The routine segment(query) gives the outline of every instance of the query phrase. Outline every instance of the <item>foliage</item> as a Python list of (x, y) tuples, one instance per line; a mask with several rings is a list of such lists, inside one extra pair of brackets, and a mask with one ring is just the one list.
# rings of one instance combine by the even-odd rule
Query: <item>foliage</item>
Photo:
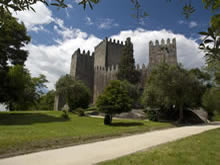
[(76, 110), (75, 108), (75, 113), (76, 111), (77, 115), (83, 117), (81, 116), (85, 116), (85, 110), (82, 108), (77, 108)]
[(68, 112), (68, 110), (64, 110), (61, 112), (63, 112), (61, 116), (62, 116), (62, 118), (66, 119), (64, 120), (69, 120), (70, 118)]
[(56, 91), (58, 95), (64, 95), (66, 99), (66, 101), (69, 107), (70, 111), (72, 111), (77, 108), (79, 107), (83, 108), (87, 108), (89, 104), (91, 97), (89, 89), (80, 81), (74, 80), (74, 78), (73, 77), (69, 75), (64, 75), (66, 76), (62, 76), (56, 83)]
[(133, 54), (133, 44), (131, 42), (130, 38), (127, 38), (125, 46), (123, 49), (123, 50), (119, 65), (119, 70), (117, 74), (118, 79), (121, 80), (126, 80), (131, 83), (134, 84), (138, 82), (140, 77), (140, 73), (135, 69), (135, 60)]
[(219, 27), (215, 28), (213, 27), (209, 27), (208, 30), (208, 32), (200, 32), (200, 36), (201, 35), (205, 36), (202, 43), (200, 45), (200, 49), (204, 51), (206, 53), (205, 56), (208, 63), (209, 63), (216, 60), (219, 61), (220, 61), (220, 34)]
[(0, 56), (0, 69), (5, 69), (7, 68), (9, 63), (13, 65), (23, 65), (27, 58), (28, 54), (27, 50), (22, 49), (24, 46), (30, 42), (30, 38), (27, 34), (26, 28), (25, 27), (23, 23), (18, 23), (16, 19), (9, 14), (7, 13), (2, 19), (0, 22)]
[(201, 102), (200, 100), (202, 95), (201, 88), (201, 83), (196, 79), (194, 75), (187, 71), (188, 70), (183, 69), (181, 65), (175, 66), (170, 66), (165, 63), (160, 65), (151, 72), (150, 77), (146, 84), (143, 95), (142, 99), (142, 103), (143, 103), (145, 107), (164, 109), (171, 109), (176, 108), (179, 112), (179, 122), (183, 121), (183, 110), (186, 108), (191, 108), (199, 106)]
[(22, 49), (30, 40), (30, 38), (27, 34), (26, 29), (23, 23), (18, 23), (16, 19), (11, 16), (10, 14), (6, 14), (0, 21), (0, 81), (1, 79), (0, 88), (0, 103), (3, 103), (9, 100), (8, 99), (7, 94), (8, 96), (8, 89), (10, 89), (8, 80), (9, 62), (11, 66), (18, 65), (23, 65), (27, 58), (28, 53), (26, 50)]
[(26, 110), (30, 109), (31, 106), (36, 105), (42, 93), (41, 89), (46, 88), (46, 87), (44, 83), (48, 82), (43, 74), (38, 77), (34, 77), (32, 78), (28, 70), (23, 67), (24, 66), (19, 65), (15, 65), (15, 66), (9, 68), (8, 77), (8, 81), (7, 98), (6, 105), (8, 105), (9, 110)]
[(202, 99), (202, 105), (203, 105), (205, 109), (205, 111), (206, 109), (211, 117), (215, 114), (213, 113), (220, 113), (220, 89), (216, 87), (212, 87), (212, 88), (207, 90), (204, 95)]
[[(9, 8), (15, 11), (19, 11), (30, 10), (35, 11), (33, 7), (32, 6), (37, 3), (40, 2), (41, 2), (48, 6), (49, 4), (47, 0), (37, 0), (31, 1), (15, 0), (17, 1), (11, 0), (4, 0), (0, 1), (0, 19), (5, 13), (6, 12), (10, 12)], [(48, 1), (51, 2), (50, 5), (58, 7), (58, 9), (61, 8), (65, 8), (69, 6), (63, 1), (65, 0), (55, 0), (53, 1)], [(81, 5), (83, 5), (84, 9), (86, 8), (86, 4), (90, 4), (89, 5), (92, 10), (93, 8), (92, 4), (96, 4), (101, 0), (80, 0), (82, 1), (78, 3)]]
[(49, 91), (47, 91), (49, 92), (41, 96), (37, 105), (37, 109), (40, 110), (53, 110), (54, 105), (55, 91), (53, 90)]
[(132, 98), (129, 97), (128, 91), (126, 85), (122, 81), (118, 80), (114, 80), (110, 82), (110, 83), (105, 89), (103, 93), (98, 98), (96, 104), (99, 111), (103, 112), (108, 116), (105, 116), (111, 119), (112, 119), (112, 115), (117, 114), (124, 112), (127, 112), (131, 110), (132, 102)]

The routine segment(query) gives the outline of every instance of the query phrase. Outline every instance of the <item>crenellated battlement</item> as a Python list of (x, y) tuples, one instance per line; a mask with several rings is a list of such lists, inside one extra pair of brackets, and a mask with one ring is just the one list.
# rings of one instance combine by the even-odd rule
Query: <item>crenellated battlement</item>
[(95, 48), (96, 49), (101, 46), (101, 45), (105, 43), (108, 44), (119, 46), (124, 46), (125, 44), (125, 42), (110, 38), (107, 38), (107, 37), (99, 43)]
[(112, 72), (117, 72), (118, 70), (118, 65), (111, 65), (113, 66), (105, 67), (99, 66), (95, 66), (94, 69), (95, 71), (99, 71)]
[(88, 51), (82, 50), (81, 52), (80, 48), (76, 50), (73, 54), (73, 57), (75, 55), (86, 56), (90, 57), (94, 57), (94, 52), (90, 53), (89, 49)]
[(177, 39), (173, 38), (171, 43), (171, 40), (168, 38), (166, 41), (166, 43), (164, 39), (163, 38), (159, 44), (159, 42), (157, 39), (154, 44), (153, 41), (150, 41), (149, 44), (150, 49), (151, 47), (160, 46), (170, 46), (171, 45), (176, 46), (176, 40)]
[(109, 44), (119, 45), (120, 46), (124, 46), (126, 44), (122, 41), (121, 41), (114, 39), (111, 38), (107, 40)]

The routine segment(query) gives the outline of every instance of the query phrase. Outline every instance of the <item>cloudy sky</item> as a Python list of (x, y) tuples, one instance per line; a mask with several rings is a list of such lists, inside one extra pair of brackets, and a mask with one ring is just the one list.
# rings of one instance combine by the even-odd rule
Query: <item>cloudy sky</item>
[(107, 37), (123, 41), (130, 36), (134, 46), (134, 54), (137, 64), (148, 64), (148, 44), (151, 39), (152, 41), (170, 38), (176, 38), (177, 42), (177, 46), (178, 62), (181, 62), (187, 68), (200, 67), (204, 65), (203, 53), (198, 48), (199, 42), (199, 38), (198, 32), (206, 30), (208, 25), (209, 20), (211, 13), (204, 9), (200, 1), (193, 1), (196, 8), (196, 13), (192, 15), (190, 19), (186, 20), (182, 14), (182, 9), (184, 3), (177, 0), (170, 3), (165, 0), (153, 0), (147, 1), (141, 0), (143, 9), (151, 16), (139, 22), (130, 16), (134, 13), (130, 0), (102, 0), (100, 4), (96, 5), (92, 11), (89, 7), (85, 10), (77, 4), (77, 0), (64, 0), (68, 4), (68, 8), (59, 10), (55, 7), (49, 6), (39, 3), (33, 6), (36, 12), (29, 11), (13, 13), (13, 15), (26, 25), (28, 32), (32, 39), (30, 43), (25, 47), (29, 52), (29, 56), (26, 65), (33, 77), (42, 74), (46, 75), (49, 81), (48, 88), (53, 89), (55, 83), (60, 76), (69, 73), (70, 68), (71, 56), (77, 48), (94, 51), (94, 47), (102, 40)]

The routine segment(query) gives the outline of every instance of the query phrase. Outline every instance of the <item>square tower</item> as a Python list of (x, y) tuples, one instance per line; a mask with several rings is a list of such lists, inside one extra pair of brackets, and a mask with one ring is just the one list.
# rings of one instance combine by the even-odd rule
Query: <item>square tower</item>
[(102, 42), (95, 47), (95, 53), (94, 62), (94, 66), (107, 67), (118, 65), (120, 62), (120, 57), (121, 59), (123, 49), (125, 45), (123, 42), (118, 41), (106, 38), (102, 41)]
[(155, 66), (159, 64), (164, 62), (171, 65), (176, 65), (177, 63), (177, 55), (176, 44), (176, 39), (174, 38), (171, 44), (170, 39), (167, 39), (167, 43), (166, 44), (163, 38), (161, 41), (161, 45), (157, 39), (154, 45), (152, 41), (149, 42), (149, 68), (150, 70)]

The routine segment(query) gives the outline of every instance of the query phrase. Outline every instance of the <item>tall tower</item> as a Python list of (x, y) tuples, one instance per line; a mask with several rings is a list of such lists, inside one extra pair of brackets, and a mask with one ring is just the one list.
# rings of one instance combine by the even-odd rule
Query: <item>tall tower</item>
[(121, 58), (123, 48), (125, 44), (122, 42), (110, 39), (108, 41), (108, 38), (105, 38), (102, 42), (95, 47), (95, 53), (94, 62), (94, 66), (106, 67), (110, 67), (116, 65), (118, 65), (120, 61), (120, 56)]
[(172, 41), (172, 44), (168, 38), (166, 44), (164, 39), (161, 40), (161, 44), (160, 45), (158, 40), (156, 40), (155, 45), (151, 40), (149, 43), (149, 67), (148, 67), (150, 70), (155, 66), (159, 64), (164, 62), (169, 64), (172, 65), (176, 65), (177, 63), (177, 55), (176, 44), (176, 40), (175, 37)]

